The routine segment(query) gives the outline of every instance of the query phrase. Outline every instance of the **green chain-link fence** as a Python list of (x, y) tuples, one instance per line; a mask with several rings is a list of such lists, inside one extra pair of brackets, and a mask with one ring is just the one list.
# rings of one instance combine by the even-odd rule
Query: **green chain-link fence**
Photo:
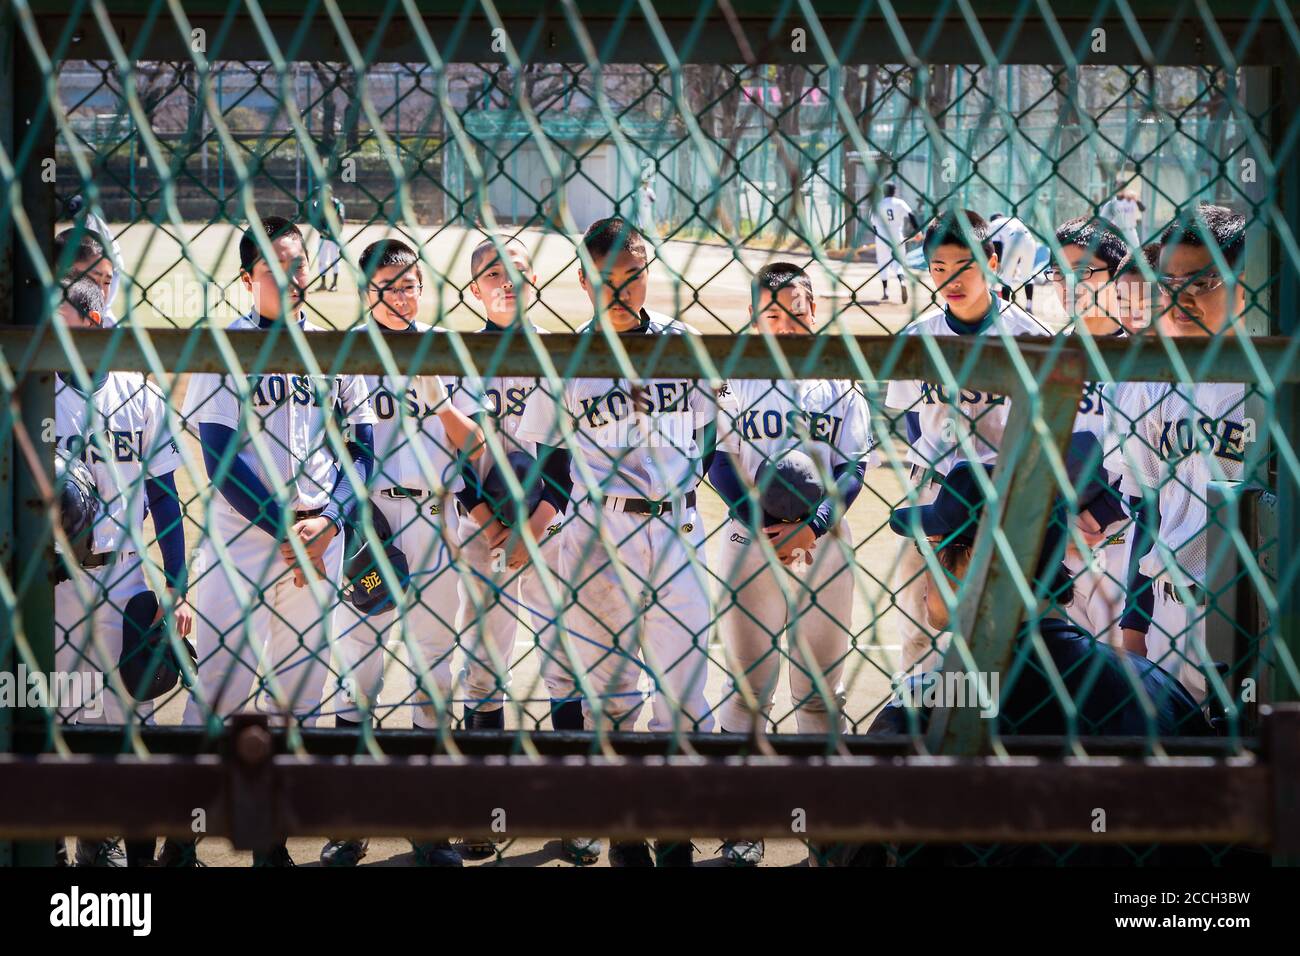
[[(483, 2), (449, 13), (417, 4), (138, 3), (6, 4), (2, 355), (4, 490), (0, 731), (28, 788), (0, 807), (0, 829), (25, 839), (67, 831), (183, 835), (191, 807), (216, 804), (211, 832), (264, 851), (286, 835), (326, 834), (339, 861), (363, 833), (408, 836), (434, 862), (450, 833), (491, 854), (487, 809), (521, 779), (535, 789), (501, 832), (725, 837), (727, 859), (746, 864), (810, 802), (810, 839), (855, 838), (859, 862), (1091, 860), (1092, 842), (1120, 843), (1123, 862), (1174, 860), (1167, 840), (1220, 863), (1260, 846), (1296, 852), (1282, 819), (1295, 775), (1295, 523), (1296, 95), (1284, 72), (1300, 50), (1294, 8), (1278, 2), (1135, 10), (1127, 4), (1003, 4), (991, 14), (935, 2), (920, 13), (855, 5), (559, 4), (545, 13)], [(944, 790), (994, 785), (1076, 795), (1020, 826), (979, 798), (953, 814)], [(165, 763), (174, 792), (139, 813), (88, 793), (126, 795)], [(431, 814), (417, 795), (455, 769), (457, 798)], [(48, 860), (48, 842), (12, 844), (14, 860)], [(605, 758), (653, 751), (683, 757), (615, 766)], [(78, 763), (78, 751), (132, 755), (112, 766)], [(681, 792), (677, 814), (637, 794)], [(927, 752), (971, 760), (950, 768), (915, 761)], [(385, 786), (393, 803), (368, 813), (366, 793)], [(311, 780), (334, 796), (294, 804)], [(416, 770), (396, 757), (441, 754)], [(1110, 833), (1088, 814), (1113, 807)], [(996, 757), (1039, 755), (1032, 769)]]

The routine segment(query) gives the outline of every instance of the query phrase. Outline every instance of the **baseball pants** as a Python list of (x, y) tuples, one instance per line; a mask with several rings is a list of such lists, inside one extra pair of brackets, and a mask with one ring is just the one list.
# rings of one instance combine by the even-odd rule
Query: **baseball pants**
[[(442, 521), (451, 499), (439, 500), (427, 495), (420, 498), (390, 498), (381, 493), (371, 496), (371, 506), (381, 511), (394, 535), (394, 543), (406, 557), (410, 574), (411, 603), (398, 619), (396, 608), (372, 616), (359, 613), (351, 602), (342, 599), (334, 613), (334, 629), (338, 636), (334, 649), (346, 694), (338, 709), (339, 715), (353, 722), (366, 722), (370, 713), (389, 715), (394, 711), (378, 707), (385, 680), (385, 667), (397, 655), (387, 646), (393, 636), (406, 650), (406, 666), (411, 678), (411, 688), (402, 701), (412, 706), (412, 724), (422, 728), (437, 728), (439, 720), (437, 700), (444, 710), (449, 707), (452, 684), (452, 657), (455, 650), (458, 578)], [(399, 624), (395, 636), (392, 632), (394, 623)]]
[(1126, 540), (1096, 548), (1086, 560), (1073, 552), (1068, 553), (1064, 563), (1073, 575), (1074, 596), (1071, 602), (1065, 609), (1070, 619), (1093, 635), (1097, 640), (1117, 646), (1122, 643), (1119, 624), (1125, 603), (1129, 545)]
[[(503, 707), (510, 683), (520, 623), (530, 632), (540, 655), (539, 671), (551, 700), (565, 700), (574, 697), (574, 666), (563, 649), (553, 623), (557, 615), (538, 572), (531, 563), (515, 570), (504, 567), (504, 554), (493, 554), (479, 525), (467, 516), (459, 521), (462, 569), (459, 587), (460, 617), (458, 625), (464, 657), (463, 678), (466, 690), (466, 709), (489, 713)], [(542, 553), (561, 593), (560, 600), (564, 602), (561, 537), (557, 532), (540, 542)], [(512, 549), (515, 540), (509, 539), (503, 548)]]
[(894, 278), (903, 279), (905, 274), (903, 264), (894, 257), (892, 248), (886, 244), (882, 245), (878, 240), (876, 247), (877, 251), (876, 264), (879, 278), (883, 280)]
[[(720, 627), (732, 675), (730, 692), (722, 706), (719, 724), (723, 732), (748, 732), (754, 715), (741, 688), (750, 690), (762, 714), (769, 717), (782, 662), (781, 636), (784, 631), (788, 647), (790, 691), (799, 733), (827, 733), (831, 726), (829, 701), (816, 686), (812, 674), (819, 674), (839, 711), (844, 703), (843, 668), (849, 650), (853, 599), (853, 579), (845, 549), (850, 539), (846, 521), (819, 541), (807, 562), (773, 571), (764, 555), (765, 548), (741, 522), (733, 520), (724, 529), (725, 537), (720, 547), (719, 568), (725, 589)], [(782, 585), (792, 593), (787, 601)], [(841, 728), (846, 726), (842, 716), (837, 719)]]
[(1205, 648), (1206, 607), (1202, 605), (1185, 605), (1170, 593), (1168, 578), (1163, 576), (1154, 582), (1154, 604), (1151, 624), (1146, 637), (1147, 657), (1179, 680), (1200, 703), (1207, 697), (1207, 683), (1202, 668), (1211, 666)]
[(127, 690), (124, 697), (114, 688), (112, 674), (117, 670), (122, 648), (123, 630), (123, 612), (128, 601), (137, 594), (148, 589), (140, 559), (134, 552), (123, 552), (117, 561), (102, 567), (80, 571), (79, 579), (60, 582), (55, 589), (55, 669), (65, 675), (76, 675), (78, 700), (54, 700), (59, 716), (69, 723), (122, 724), (130, 714), (135, 721), (152, 722), (153, 701), (134, 701)]
[(255, 710), (256, 680), (260, 677), (277, 712), (294, 714), (306, 726), (316, 726), (328, 666), (330, 629), (343, 556), (343, 535), (336, 535), (323, 554), (326, 578), (304, 587), (295, 587), (293, 573), (280, 554), (280, 542), (251, 525), (223, 499), (213, 498), (208, 533), (225, 543), (230, 564), (222, 566), (213, 541), (205, 541), (192, 576), (191, 596), (195, 613), (195, 641), (198, 658), (198, 687), (185, 709), (184, 723), (203, 723), (209, 712), (224, 716)]
[[(900, 672), (907, 673), (934, 668), (941, 663), (946, 643), (944, 636), (933, 631), (929, 626), (925, 603), (926, 583), (926, 565), (912, 538), (902, 538), (900, 553), (890, 585), (898, 612), (898, 634), (900, 646)], [(915, 465), (912, 470), (912, 481), (918, 496), (917, 504), (930, 504), (939, 490), (935, 480), (923, 480), (928, 473)]]
[[(708, 642), (712, 615), (703, 561), (704, 526), (696, 509), (682, 506), (674, 513), (656, 516), (615, 511), (621, 499), (609, 499), (600, 513), (590, 501), (583, 501), (562, 535), (564, 566), (572, 588), (574, 604), (562, 618), (594, 692), (600, 697), (603, 721), (610, 730), (632, 731), (645, 700), (640, 684), (643, 671), (649, 675), (653, 703), (649, 731), (712, 731), (714, 719), (705, 696)], [(596, 726), (590, 700), (583, 700), (584, 720), (589, 730)]]

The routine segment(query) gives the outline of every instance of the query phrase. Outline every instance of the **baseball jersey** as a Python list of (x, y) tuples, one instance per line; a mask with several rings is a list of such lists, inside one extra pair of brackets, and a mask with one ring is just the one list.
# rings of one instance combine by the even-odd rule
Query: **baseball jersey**
[(1104, 204), (1101, 211), (1101, 215), (1115, 225), (1128, 237), (1135, 237), (1141, 216), (1141, 209), (1137, 200), (1126, 196), (1116, 196)]
[[(520, 438), (519, 431), (529, 399), (539, 385), (536, 377), (492, 376), (479, 379), (463, 379), (464, 384), (452, 391), (453, 402), (469, 416), (486, 413), (505, 452), (521, 451), (536, 456), (537, 441)], [(472, 464), (483, 478), (495, 462), (491, 454), (484, 454)], [(499, 331), (485, 326), (481, 333), (489, 334)], [(533, 331), (543, 335), (545, 331), (533, 325)]]
[(1002, 253), (999, 259), (998, 275), (1005, 279), (1020, 280), (1032, 263), (1035, 247), (1034, 237), (1026, 225), (1016, 217), (1009, 217), (990, 224), (989, 237), (992, 241), (1001, 243)]
[[(894, 380), (888, 384), (885, 404), (892, 408), (917, 413), (920, 433), (907, 454), (908, 461), (923, 468), (933, 467), (938, 474), (946, 475), (952, 466), (967, 457), (959, 445), (960, 434), (968, 433), (979, 460), (987, 464), (995, 463), (1010, 405), (1004, 395), (965, 388), (954, 396), (938, 384), (914, 380)], [(994, 296), (989, 314), (981, 325), (967, 331), (942, 309), (927, 313), (902, 330), (902, 334), (951, 335), (955, 334), (1014, 335), (1049, 335), (1049, 331), (1018, 306)]]
[[(81, 458), (94, 476), (101, 507), (93, 531), (93, 552), (100, 553), (134, 548), (128, 528), (134, 530), (137, 541), (142, 539), (147, 496), (143, 486), (144, 477), (160, 477), (174, 472), (181, 464), (177, 443), (166, 420), (166, 402), (159, 388), (138, 372), (109, 372), (89, 397), (61, 376), (56, 379), (55, 402), (56, 439), (58, 446)], [(96, 442), (95, 435), (101, 436), (107, 456)]]
[[(438, 408), (430, 404), (427, 385), (421, 384), (435, 376), (403, 377), (397, 381), (378, 375), (362, 375), (364, 386), (375, 413), (374, 438), (375, 468), (371, 486), (376, 492), (393, 487), (437, 492), (462, 490), (464, 483), (458, 460), (458, 450), (453, 447), (437, 414)], [(429, 471), (423, 466), (403, 425), (406, 418), (412, 418), (429, 465)], [(441, 331), (422, 323), (414, 323), (409, 334), (436, 334)], [(446, 377), (439, 377), (450, 391), (454, 384)], [(473, 390), (468, 390), (468, 401), (474, 401)], [(471, 407), (470, 414), (478, 410)]]
[(849, 380), (810, 380), (792, 381), (743, 379), (728, 381), (718, 399), (718, 449), (738, 456), (740, 472), (752, 479), (765, 461), (776, 461), (788, 450), (797, 448), (815, 459), (822, 474), (829, 476), (837, 465), (867, 459), (869, 468), (877, 463), (875, 436), (870, 431), (866, 400), (860, 390)]
[[(270, 471), (250, 442), (242, 442), (238, 455), (272, 493), (280, 482), (289, 490), (289, 506), (297, 510), (314, 510), (328, 505), (338, 470), (334, 452), (325, 438), (325, 415), (336, 415), (343, 425), (376, 424), (376, 417), (363, 376), (347, 374), (321, 376), (319, 382), (302, 372), (269, 372), (247, 376), (248, 402), (242, 404), (233, 376), (209, 373), (192, 375), (182, 412), (188, 425), (195, 427), (210, 423), (261, 436), (270, 461)], [(227, 327), (231, 330), (260, 329), (258, 319), (247, 314), (236, 319)], [(299, 323), (304, 332), (323, 331), (300, 316)]]
[[(1165, 383), (1125, 383), (1117, 386), (1111, 413), (1120, 442), (1107, 457), (1106, 468), (1121, 477), (1121, 491), (1127, 495), (1141, 495), (1146, 488), (1157, 489), (1159, 516), (1158, 542), (1140, 560), (1139, 569), (1152, 580), (1166, 574), (1180, 583), (1203, 584), (1206, 576), (1208, 511), (1206, 497), (1209, 480), (1241, 480), (1246, 449), (1245, 388), (1242, 384), (1199, 383), (1191, 386)], [(1175, 564), (1167, 563), (1161, 552), (1161, 545), (1174, 555)]]
[(912, 209), (906, 201), (895, 196), (882, 198), (876, 205), (871, 214), (871, 224), (875, 234), (878, 253), (882, 246), (888, 247), (900, 245), (909, 234), (908, 227), (908, 219), (915, 215)]
[[(531, 393), (515, 435), (517, 439), (555, 447), (563, 446), (558, 415), (566, 415), (573, 426), (578, 449), (605, 495), (659, 500), (694, 489), (700, 478), (700, 453), (694, 433), (716, 419), (714, 391), (705, 383), (689, 379), (653, 379), (633, 389), (625, 379), (576, 379), (563, 383), (558, 394), (551, 397), (544, 383)], [(642, 334), (659, 335), (695, 334), (693, 330), (678, 320), (643, 310)], [(575, 500), (586, 487), (575, 462), (571, 469)], [(579, 331), (590, 332), (591, 322)]]

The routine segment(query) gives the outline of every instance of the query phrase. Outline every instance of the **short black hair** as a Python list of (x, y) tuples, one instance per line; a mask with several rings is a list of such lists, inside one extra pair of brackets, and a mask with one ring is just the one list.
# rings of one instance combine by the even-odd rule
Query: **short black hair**
[(69, 283), (63, 287), (63, 299), (83, 318), (88, 319), (92, 312), (103, 316), (105, 309), (105, 305), (103, 293), (98, 283), (88, 277), (84, 277)]
[(756, 303), (763, 290), (768, 290), (775, 294), (785, 288), (795, 285), (802, 287), (811, 295), (813, 291), (811, 279), (803, 268), (789, 261), (775, 261), (765, 265), (755, 274), (752, 284), (752, 289)]
[(1055, 239), (1060, 246), (1076, 245), (1087, 250), (1105, 262), (1111, 279), (1119, 275), (1121, 265), (1129, 253), (1128, 245), (1118, 228), (1104, 218), (1088, 216), (1079, 216), (1060, 223), (1055, 232)]
[(106, 241), (96, 230), (74, 227), (56, 234), (53, 244), (53, 260), (56, 264), (61, 261), (69, 244), (76, 238), (77, 242), (72, 264), (96, 264), (107, 256), (106, 250), (108, 246)]
[(987, 260), (996, 252), (993, 242), (989, 237), (989, 225), (983, 217), (971, 210), (946, 211), (933, 218), (926, 227), (923, 246), (927, 260), (931, 257), (935, 250), (944, 245), (954, 245), (969, 249), (974, 252), (957, 216), (964, 216), (968, 225), (970, 234), (979, 245), (979, 249)]
[(644, 262), (649, 260), (645, 239), (637, 228), (620, 216), (613, 216), (593, 222), (584, 235), (582, 242), (588, 254), (593, 261), (601, 261), (612, 254), (624, 249)]
[(1211, 237), (1230, 268), (1236, 269), (1241, 262), (1245, 249), (1246, 219), (1244, 215), (1227, 207), (1201, 202), (1193, 209), (1182, 214), (1163, 231), (1160, 241), (1162, 250), (1176, 244), (1200, 247), (1207, 246), (1206, 237)]
[(894, 183), (886, 183), (883, 188), (883, 195), (888, 198), (894, 196), (896, 192), (896, 187)]
[[(499, 234), (494, 238), (485, 239), (474, 249), (471, 258), (471, 279), (476, 281), (486, 266), (490, 256), (493, 260), (498, 257), (498, 250), (513, 244), (523, 248), (527, 255), (527, 250), (518, 238)], [(528, 260), (531, 266), (531, 254)]]
[[(1160, 241), (1154, 241), (1142, 246), (1139, 251), (1142, 258), (1153, 273), (1158, 272), (1162, 253), (1162, 247)], [(1117, 275), (1126, 275), (1132, 272), (1141, 272), (1140, 266), (1131, 249), (1117, 268)]]
[(407, 271), (413, 271), (417, 278), (423, 281), (418, 255), (409, 245), (397, 239), (382, 239), (374, 242), (365, 247), (359, 259), (359, 265), (366, 278), (372, 278), (379, 269), (397, 267)]
[[(303, 242), (302, 233), (294, 223), (282, 216), (269, 216), (262, 219), (262, 233), (272, 242), (286, 236), (293, 236)], [(262, 258), (262, 254), (257, 244), (256, 238), (258, 231), (256, 227), (250, 225), (244, 232), (239, 245), (240, 264), (242, 271), (250, 273), (256, 262)]]

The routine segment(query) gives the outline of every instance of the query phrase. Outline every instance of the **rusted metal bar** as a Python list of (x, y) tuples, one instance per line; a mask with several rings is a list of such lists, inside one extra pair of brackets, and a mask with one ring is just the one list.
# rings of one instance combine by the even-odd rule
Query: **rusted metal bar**
[[(892, 378), (936, 380), (939, 374), (921, 336), (868, 335), (851, 337), (825, 335), (781, 340), (780, 347), (797, 375), (815, 378)], [(780, 377), (782, 373), (763, 339), (750, 335), (710, 334), (693, 338), (621, 338), (618, 343), (637, 369), (648, 376), (701, 376), (700, 351), (706, 354), (722, 374), (732, 377)], [(1167, 354), (1158, 341), (1112, 340), (1094, 342), (1105, 367), (1095, 367), (1079, 341), (1020, 337), (1014, 345), (1031, 370), (1047, 362), (1083, 362), (1083, 377), (1127, 381), (1177, 381)], [(1260, 337), (1249, 340), (1259, 359), (1258, 365), (1239, 342), (1197, 340), (1179, 344), (1179, 355), (1192, 368), (1211, 369), (1205, 380), (1250, 383), (1266, 375), (1273, 383), (1300, 382), (1300, 346), (1292, 338)], [(970, 365), (963, 386), (1001, 392), (1016, 375), (1008, 345), (993, 336), (963, 337), (945, 336), (931, 343), (953, 369)], [(150, 346), (164, 370), (227, 373), (228, 367), (211, 330), (148, 329)], [(552, 334), (545, 337), (546, 352), (561, 376), (622, 377), (617, 357), (603, 336)], [(87, 368), (147, 369), (153, 361), (128, 327), (106, 330), (76, 330), (71, 336)], [(491, 367), (495, 374), (543, 375), (546, 371), (523, 334), (512, 337), (465, 336), (460, 345), (480, 369)], [(351, 332), (320, 332), (306, 337), (320, 368), (375, 374), (384, 370), (381, 356), (367, 336)], [(0, 350), (19, 371), (43, 372), (68, 367), (62, 344), (51, 334), (0, 328)], [(226, 332), (231, 349), (246, 369), (293, 369), (303, 364), (297, 346), (286, 334), (275, 338), (261, 332)], [(446, 342), (420, 355), (407, 351), (396, 357), (400, 368), (411, 373), (464, 374), (461, 358)]]

